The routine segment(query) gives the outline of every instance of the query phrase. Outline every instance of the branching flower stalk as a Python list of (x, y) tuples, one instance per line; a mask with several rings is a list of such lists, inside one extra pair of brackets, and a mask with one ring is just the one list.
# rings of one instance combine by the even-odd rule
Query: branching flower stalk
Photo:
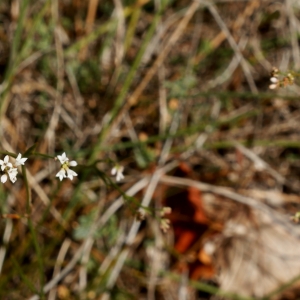
[[(16, 161), (15, 165), (17, 166), (21, 165), (22, 167), (22, 171), (24, 182), (26, 189), (26, 212), (28, 223), (29, 230), (30, 230), (33, 241), (34, 246), (38, 259), (39, 271), (41, 283), (41, 289), (43, 288), (44, 282), (45, 270), (43, 256), (41, 250), (41, 248), (39, 244), (35, 227), (32, 222), (31, 217), (30, 219), (32, 202), (31, 196), (31, 192), (29, 184), (27, 177), (26, 167), (25, 166), (25, 162), (28, 158), (22, 158), (21, 154), (19, 154), (16, 159)], [(41, 291), (41, 296), (42, 294), (42, 289)]]
[(17, 166), (24, 165), (24, 164), (27, 159), (28, 158), (22, 158), (22, 155), (19, 153), (16, 159), (14, 167), (13, 164), (9, 161), (9, 157), (7, 154), (4, 158), (4, 160), (0, 160), (1, 171), (4, 173), (1, 177), (1, 182), (4, 183), (6, 182), (8, 178), (9, 178), (12, 183), (15, 183), (17, 179), (17, 177), (18, 171)]
[[(6, 154), (3, 160), (0, 158), (0, 168), (3, 174), (1, 175), (0, 180), (2, 183), (6, 183), (8, 179), (13, 183), (17, 182), (18, 168), (21, 165), (25, 187), (26, 185), (26, 215), (29, 220), (30, 218), (32, 204), (31, 197), (31, 192), (27, 177), (25, 162), (29, 159), (26, 157), (22, 157), (21, 152), (17, 155), (13, 153), (0, 151), (1, 154)], [(115, 180), (110, 179), (106, 174), (97, 168), (97, 160), (92, 166), (86, 166), (84, 170), (88, 168), (97, 169), (99, 175), (107, 185), (111, 186), (117, 190), (122, 194), (124, 200), (130, 201), (132, 203), (136, 204), (137, 207), (142, 208), (139, 202), (124, 193), (117, 183), (125, 178), (124, 173), (124, 166), (116, 163), (109, 159), (104, 161), (114, 165), (111, 171), (111, 176), (115, 176)], [(70, 167), (75, 167), (79, 164), (74, 160), (70, 161), (65, 152), (55, 157), (40, 153), (32, 152), (35, 146), (31, 146), (23, 155), (29, 156), (38, 156), (49, 159), (53, 159), (60, 162), (61, 166), (56, 176), (61, 182), (64, 178), (68, 178), (71, 180), (79, 175)], [(171, 208), (167, 207), (163, 207), (159, 213), (159, 221), (161, 230), (166, 233), (170, 226), (170, 220), (164, 216), (171, 213)], [(42, 258), (40, 256), (40, 270), (42, 275), (43, 265)], [(149, 211), (150, 214), (151, 208), (144, 208), (144, 211)], [(15, 162), (10, 162), (10, 157), (14, 158)], [(34, 230), (32, 224), (27, 224), (31, 227), (31, 231)], [(146, 215), (136, 217), (143, 219)], [(33, 231), (32, 235), (36, 235)]]
[(166, 215), (171, 214), (172, 210), (171, 207), (163, 207), (160, 212), (160, 218), (161, 216), (160, 222), (160, 226), (161, 230), (165, 233), (169, 230), (170, 226), (170, 219), (166, 217)]
[(273, 68), (271, 72), (271, 77), (270, 79), (271, 83), (269, 86), (270, 89), (276, 89), (281, 87), (285, 87), (289, 85), (293, 85), (294, 84), (295, 76), (298, 76), (289, 71), (286, 75), (285, 75), (280, 72), (278, 68), (274, 67)]

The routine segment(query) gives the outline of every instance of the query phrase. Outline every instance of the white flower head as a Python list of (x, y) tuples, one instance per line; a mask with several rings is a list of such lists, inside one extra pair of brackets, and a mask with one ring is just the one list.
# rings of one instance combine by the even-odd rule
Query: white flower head
[(124, 167), (122, 166), (116, 165), (111, 171), (111, 175), (116, 176), (116, 181), (120, 181), (120, 180), (124, 179), (123, 170), (124, 172)]
[(24, 165), (25, 162), (28, 158), (23, 157), (22, 159), (22, 155), (19, 153), (16, 159), (15, 166)]
[(12, 168), (8, 170), (8, 175), (12, 183), (14, 183), (17, 179), (17, 177), (16, 177), (18, 173), (18, 172), (17, 168)]
[(1, 177), (1, 182), (4, 183), (6, 182), (8, 177), (7, 174), (3, 174)]
[(62, 181), (64, 177), (65, 179), (66, 177), (66, 173), (65, 169), (62, 168), (56, 175), (56, 177), (59, 177), (60, 181)]
[(71, 180), (73, 180), (73, 176), (77, 176), (77, 173), (72, 170), (68, 168), (67, 170), (66, 168), (67, 177)]
[(62, 165), (69, 160), (67, 157), (65, 151), (62, 155), (58, 155), (57, 157)]
[(68, 167), (72, 166), (71, 167), (77, 166), (77, 162), (75, 161), (69, 161), (68, 157), (66, 156), (65, 151), (62, 155), (58, 155), (57, 157), (61, 164), (61, 168), (59, 172), (56, 175), (57, 178), (58, 176), (61, 182), (63, 179), (64, 178), (68, 178), (72, 180), (74, 176), (77, 176), (77, 173), (72, 170)]
[[(2, 161), (0, 158), (0, 162), (1, 170), (2, 170), (4, 174), (3, 175), (2, 174), (0, 179), (2, 183), (5, 183), (7, 181), (8, 177), (12, 183), (15, 183), (17, 179), (18, 169), (13, 167), (13, 166), (9, 161), (9, 157), (7, 154)], [(20, 156), (19, 158), (21, 158)]]
[(9, 161), (9, 157), (7, 154), (4, 158), (4, 160), (2, 160), (0, 159), (1, 170), (4, 171), (5, 169), (9, 169), (12, 168), (12, 165)]

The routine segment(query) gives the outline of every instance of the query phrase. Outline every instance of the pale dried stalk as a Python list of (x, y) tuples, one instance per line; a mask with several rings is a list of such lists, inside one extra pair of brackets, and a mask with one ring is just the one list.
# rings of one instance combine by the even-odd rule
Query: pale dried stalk
[(233, 50), (234, 50), (235, 54), (240, 62), (246, 78), (250, 88), (252, 92), (257, 94), (258, 92), (255, 82), (251, 73), (250, 68), (248, 63), (243, 56), (241, 52), (239, 47), (232, 36), (227, 26), (220, 16), (216, 8), (213, 4), (206, 2), (207, 6), (209, 10), (215, 19), (217, 23), (223, 31), (224, 32), (229, 43)]
[[(58, 254), (56, 262), (53, 273), (53, 278), (59, 274), (66, 255), (69, 248), (71, 244), (71, 240), (67, 238), (66, 238), (62, 244), (62, 245)], [(48, 300), (55, 300), (56, 298), (56, 288), (52, 288), (54, 289), (51, 289), (49, 295)]]

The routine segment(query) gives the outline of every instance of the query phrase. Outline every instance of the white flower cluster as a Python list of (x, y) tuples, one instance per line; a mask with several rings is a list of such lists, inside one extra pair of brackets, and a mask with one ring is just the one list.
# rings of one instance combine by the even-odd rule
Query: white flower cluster
[(124, 179), (123, 170), (124, 172), (124, 167), (119, 165), (116, 165), (111, 171), (111, 175), (114, 176), (116, 176), (116, 180), (117, 182), (123, 179)]
[[(61, 164), (61, 168), (59, 172), (56, 175), (62, 182), (63, 178), (68, 178), (72, 180), (74, 176), (77, 176), (77, 173), (70, 169), (69, 167), (73, 167), (77, 166), (77, 162), (73, 160), (74, 161), (69, 161), (68, 157), (67, 157), (65, 151), (62, 155), (58, 155), (57, 158), (59, 160)], [(119, 165), (115, 165), (111, 171), (111, 176), (116, 176), (116, 180), (117, 182), (123, 179), (124, 179), (124, 174), (123, 176), (124, 168), (124, 167)]]
[(22, 155), (19, 153), (16, 159), (14, 166), (13, 165), (9, 160), (9, 156), (7, 154), (4, 158), (4, 160), (0, 160), (1, 171), (4, 173), (1, 177), (1, 182), (4, 183), (6, 182), (8, 178), (9, 178), (12, 183), (15, 183), (17, 179), (17, 177), (18, 171), (17, 166), (24, 165), (24, 164), (27, 159), (28, 158), (22, 158)]
[[(12, 183), (15, 183), (17, 179), (18, 169), (17, 167), (25, 164), (25, 161), (29, 158), (21, 157), (23, 156), (19, 153), (13, 165), (9, 160), (9, 156), (7, 154), (2, 161), (0, 158), (0, 167), (3, 174), (1, 175), (0, 179), (2, 183), (5, 183), (9, 178)], [(67, 157), (65, 152), (61, 155), (57, 155), (57, 158), (61, 164), (61, 167), (59, 171), (56, 175), (61, 181), (65, 178), (70, 178), (68, 179), (73, 180), (74, 176), (79, 175), (69, 167), (76, 167), (78, 162), (74, 161), (69, 161), (68, 157)], [(111, 170), (111, 174), (116, 177), (116, 181), (120, 181), (120, 180), (124, 179), (123, 170), (124, 172), (124, 166), (117, 165)]]
[(70, 169), (69, 166), (73, 167), (78, 165), (76, 161), (69, 161), (68, 156), (67, 158), (65, 151), (62, 155), (58, 155), (57, 157), (61, 164), (61, 168), (59, 172), (56, 175), (57, 178), (58, 176), (61, 182), (63, 179), (64, 178), (68, 178), (72, 180), (74, 176), (77, 176), (77, 173)]
[(276, 67), (273, 67), (271, 74), (271, 78), (270, 79), (271, 83), (269, 86), (270, 89), (276, 89), (281, 87), (285, 87), (289, 85), (293, 85), (295, 80), (293, 75), (290, 73), (289, 73), (285, 76), (281, 76), (281, 78), (279, 78), (280, 72)]

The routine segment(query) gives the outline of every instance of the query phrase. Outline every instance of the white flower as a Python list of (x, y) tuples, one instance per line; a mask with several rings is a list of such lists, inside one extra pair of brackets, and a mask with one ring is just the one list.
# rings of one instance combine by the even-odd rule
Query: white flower
[(1, 177), (1, 182), (4, 183), (7, 181), (7, 176), (8, 178), (7, 174), (3, 174)]
[(61, 169), (56, 175), (57, 178), (58, 176), (61, 182), (63, 178), (66, 178), (66, 171), (63, 169)]
[(122, 166), (118, 166), (118, 165), (114, 167), (111, 171), (111, 175), (115, 176), (116, 174), (116, 181), (120, 181), (120, 180), (124, 179), (124, 174), (123, 176), (124, 167)]
[(7, 154), (4, 159), (5, 160), (2, 160), (0, 159), (1, 170), (3, 171), (7, 168), (12, 168), (12, 165), (9, 161), (9, 157)]
[(19, 153), (16, 159), (16, 161), (15, 166), (24, 165), (25, 162), (28, 158), (23, 157), (22, 159), (22, 155)]
[(77, 166), (77, 162), (76, 161), (72, 161), (68, 163), (68, 165), (73, 167)]
[(67, 170), (66, 168), (67, 176), (70, 180), (73, 180), (73, 176), (77, 176), (77, 173), (72, 170), (68, 168)]
[(69, 160), (64, 152), (62, 155), (58, 155), (57, 157), (61, 164), (61, 169), (56, 175), (57, 178), (58, 176), (61, 182), (63, 179), (64, 178), (68, 178), (72, 180), (74, 176), (77, 176), (77, 173), (70, 169), (69, 166), (73, 167), (78, 165), (76, 161), (73, 161), (69, 162)]
[(17, 179), (18, 170), (17, 168), (13, 168), (13, 166), (9, 161), (9, 157), (10, 156), (6, 155), (3, 160), (0, 159), (1, 170), (5, 173), (1, 176), (1, 179), (0, 179), (2, 183), (5, 183), (7, 181), (8, 177), (12, 183), (15, 183)]
[(57, 157), (62, 165), (69, 160), (66, 156), (65, 151), (62, 155), (58, 155)]
[(14, 183), (17, 179), (17, 177), (16, 177), (18, 173), (18, 172), (17, 168), (12, 168), (8, 170), (8, 175), (12, 183)]
[(6, 173), (1, 176), (1, 182), (4, 183), (7, 181), (7, 180), (9, 176), (10, 181), (13, 183), (15, 183), (17, 179), (17, 177), (16, 177), (18, 173), (18, 172), (17, 168), (11, 168), (7, 170), (5, 170)]
[(275, 89), (279, 86), (280, 82), (279, 82), (278, 78), (274, 77), (271, 77), (270, 80), (272, 83), (273, 84), (269, 85), (270, 90), (271, 89)]

